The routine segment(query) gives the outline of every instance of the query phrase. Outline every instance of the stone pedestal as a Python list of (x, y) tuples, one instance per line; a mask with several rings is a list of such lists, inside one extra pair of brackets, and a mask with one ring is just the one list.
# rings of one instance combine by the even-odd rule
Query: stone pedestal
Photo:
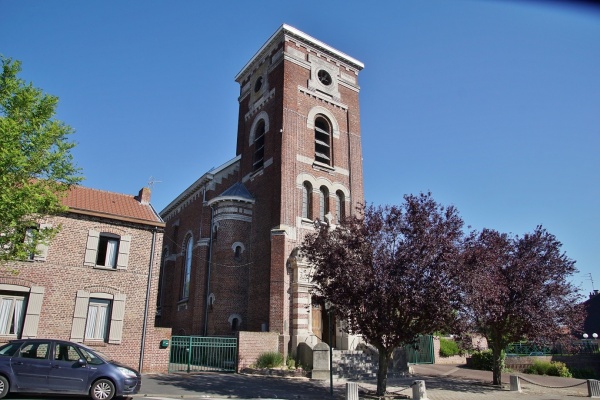
[(518, 376), (511, 375), (510, 378), (510, 390), (513, 391), (522, 392), (520, 384), (520, 381)]
[(413, 382), (412, 386), (413, 400), (428, 400), (427, 394), (426, 392), (425, 381), (421, 380), (417, 380)]
[(325, 380), (329, 379), (330, 375), (329, 354), (329, 347), (326, 343), (320, 342), (313, 349), (313, 368), (311, 378), (318, 380)]

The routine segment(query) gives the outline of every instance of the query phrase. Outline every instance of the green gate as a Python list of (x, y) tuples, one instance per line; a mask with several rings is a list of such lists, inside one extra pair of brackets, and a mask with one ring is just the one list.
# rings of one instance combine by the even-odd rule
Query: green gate
[(237, 338), (233, 337), (214, 337), (192, 336), (173, 336), (171, 340), (171, 348), (170, 355), (169, 372), (189, 372), (208, 371), (235, 372), (237, 365)]
[(418, 337), (416, 342), (412, 344), (405, 346), (405, 350), (407, 355), (407, 359), (408, 363), (415, 364), (434, 364), (434, 354), (433, 335), (424, 335)]

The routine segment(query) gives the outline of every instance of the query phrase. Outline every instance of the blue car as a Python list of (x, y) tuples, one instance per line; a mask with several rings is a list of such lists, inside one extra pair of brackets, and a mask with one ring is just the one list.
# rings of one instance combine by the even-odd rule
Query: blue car
[(108, 359), (100, 353), (83, 345), (62, 340), (46, 339), (23, 339), (12, 341), (0, 347), (0, 398), (4, 398), (9, 393), (25, 392), (51, 394), (82, 394), (91, 396), (95, 400), (109, 400), (116, 396), (132, 395), (139, 392), (141, 385), (141, 374), (133, 369)]

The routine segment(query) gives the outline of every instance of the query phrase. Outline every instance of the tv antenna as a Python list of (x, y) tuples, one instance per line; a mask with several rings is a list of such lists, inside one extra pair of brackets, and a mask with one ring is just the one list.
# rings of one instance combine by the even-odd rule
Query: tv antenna
[(154, 185), (154, 184), (158, 183), (162, 183), (162, 181), (158, 180), (157, 180), (152, 176), (150, 176), (148, 181), (148, 185), (150, 189), (152, 189)]
[(592, 291), (594, 291), (595, 290), (594, 285), (594, 283), (593, 278), (591, 273), (588, 273), (589, 279), (591, 281), (592, 287)]

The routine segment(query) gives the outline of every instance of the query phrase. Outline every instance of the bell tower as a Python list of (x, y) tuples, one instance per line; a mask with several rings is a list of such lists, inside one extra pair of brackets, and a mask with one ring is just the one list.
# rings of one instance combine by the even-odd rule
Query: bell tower
[[(334, 225), (363, 201), (363, 185), (358, 74), (364, 67), (361, 62), (284, 23), (267, 41), (234, 78), (240, 84), (238, 130), (236, 155), (240, 157), (240, 178), (254, 198), (252, 230), (253, 265), (249, 273), (248, 304), (248, 321), (255, 321), (254, 327), (280, 332), (280, 350), (286, 354), (288, 350), (294, 352), (297, 343), (316, 341), (318, 330), (310, 295), (310, 268), (298, 257), (297, 248), (307, 233), (313, 231), (316, 220)], [(344, 339), (339, 332), (338, 348)]]

